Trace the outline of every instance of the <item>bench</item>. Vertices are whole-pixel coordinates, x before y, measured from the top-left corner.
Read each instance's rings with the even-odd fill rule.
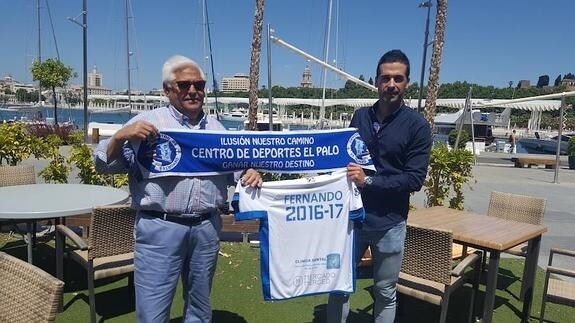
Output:
[[[228,214],[226,215],[222,214],[222,232],[233,233],[240,233],[242,236],[242,241],[247,243],[249,240],[249,234],[255,233],[259,233],[259,220],[255,220],[235,221],[233,214]],[[88,214],[83,216],[75,216],[66,218],[66,224],[70,226],[79,226],[83,227],[82,234],[84,238],[88,238],[89,234],[89,229],[91,214]]]
[[[236,221],[232,214],[222,214],[222,232],[233,233],[240,233],[242,236],[242,243],[249,243],[249,234],[259,232],[259,219],[252,220]]]
[[[236,221],[233,214],[222,214],[222,232],[233,233],[241,233],[242,237],[242,243],[249,243],[249,234],[259,232],[259,220],[252,220]],[[368,267],[372,265],[372,256],[371,251],[368,247],[361,259],[360,263],[357,265],[360,267]]]
[[[528,168],[531,168],[531,166],[545,165],[545,168],[550,169],[554,169],[556,166],[556,160],[554,159],[539,158],[531,157],[517,157],[519,158],[514,158],[515,167],[519,168],[523,168],[526,164]]]

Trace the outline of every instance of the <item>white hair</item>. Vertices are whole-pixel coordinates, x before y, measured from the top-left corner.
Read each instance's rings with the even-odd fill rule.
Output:
[[[174,55],[167,60],[164,64],[162,70],[162,81],[164,86],[168,86],[175,78],[175,72],[182,69],[189,67],[194,68],[198,70],[202,79],[205,80],[205,74],[201,68],[196,62],[189,58],[181,55]]]

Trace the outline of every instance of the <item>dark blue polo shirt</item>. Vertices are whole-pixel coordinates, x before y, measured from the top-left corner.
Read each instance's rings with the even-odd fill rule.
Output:
[[[362,198],[366,215],[366,219],[362,226],[363,230],[384,230],[401,221],[406,220],[409,209],[409,203],[410,193],[420,190],[426,177],[432,143],[430,127],[427,121],[419,113],[404,104],[379,124],[375,112],[378,102],[371,107],[361,108],[354,113],[350,126],[358,129],[360,135],[367,145],[373,160],[376,170],[375,174],[370,174],[373,178],[373,184],[365,186],[362,192]]]

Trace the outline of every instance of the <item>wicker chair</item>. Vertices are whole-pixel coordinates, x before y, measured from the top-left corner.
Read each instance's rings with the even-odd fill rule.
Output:
[[[38,268],[21,260],[0,251],[0,322],[54,322],[57,312],[59,299],[62,293],[64,283]]]
[[[96,322],[94,282],[96,280],[133,272],[133,254],[134,242],[133,233],[135,217],[135,211],[127,205],[116,205],[114,206],[97,207],[93,209],[90,225],[91,230],[89,240],[85,241],[69,228],[63,225],[56,226],[58,233],[72,240],[78,249],[69,251],[69,257],[84,267],[87,271],[87,280],[89,292],[90,314],[91,322]],[[57,260],[58,274],[62,273],[62,262]],[[129,285],[133,285],[133,276],[130,274]],[[61,253],[61,249],[56,252]]]
[[[0,187],[20,185],[31,184],[36,184],[36,177],[35,170],[33,165],[18,165],[16,166],[0,166]],[[13,222],[4,222],[0,221],[0,232],[3,225],[16,224]]]
[[[546,199],[528,196],[492,191],[487,215],[509,220],[533,224],[538,225],[542,223],[546,205]]]
[[[32,184],[36,184],[36,177],[35,170],[33,165],[19,165],[17,166],[0,166],[0,187],[19,185]]]
[[[492,191],[487,215],[513,221],[539,225],[541,224],[544,216],[546,205],[546,199],[542,198]],[[528,243],[523,243],[504,251],[505,252],[516,256],[527,257]],[[523,300],[524,292],[523,284],[522,286],[519,298]],[[486,255],[483,260],[483,268],[485,268],[486,259]],[[521,281],[525,281],[525,270]]]
[[[575,283],[572,281],[565,281],[556,276],[551,278],[551,274],[561,276],[566,276],[571,278],[575,278],[575,270],[573,269],[561,268],[553,265],[553,259],[555,254],[575,258],[575,251],[555,248],[551,248],[549,256],[549,260],[545,278],[541,308],[540,321],[543,323],[546,304],[546,302],[550,302],[575,307]]]
[[[437,229],[424,228],[408,224],[406,236],[403,262],[397,287],[399,293],[441,306],[441,312],[439,322],[446,322],[450,294],[470,279],[464,271],[471,266],[475,267],[473,278],[473,287],[470,301],[469,314],[469,323],[474,315],[475,299],[479,283],[479,267],[481,256],[479,252],[470,254],[453,269],[452,254],[453,236],[451,232]]]

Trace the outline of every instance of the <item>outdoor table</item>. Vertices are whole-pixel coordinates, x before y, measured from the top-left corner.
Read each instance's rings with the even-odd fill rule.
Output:
[[[37,220],[53,218],[57,219],[72,216],[91,213],[93,207],[127,202],[129,196],[128,192],[115,188],[97,185],[77,184],[31,184],[0,187],[0,219],[14,220],[28,223],[27,235],[28,239],[27,251],[29,264],[33,262],[32,251],[32,235],[30,223]]]
[[[489,252],[489,262],[483,316],[483,322],[488,323],[492,322],[492,317],[494,305],[500,256],[501,252],[524,242],[528,242],[528,250],[525,262],[523,287],[524,293],[523,298],[522,322],[528,321],[530,314],[533,295],[533,287],[535,279],[541,239],[542,234],[547,231],[547,227],[543,225],[536,225],[506,220],[499,218],[476,214],[470,212],[451,209],[444,207],[433,207],[429,208],[419,209],[410,212],[408,218],[408,224],[415,224],[422,227],[442,229],[452,231],[454,242],[466,245]]]

